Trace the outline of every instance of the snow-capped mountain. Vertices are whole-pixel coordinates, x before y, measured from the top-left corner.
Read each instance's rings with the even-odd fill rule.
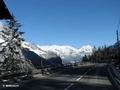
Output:
[[[47,52],[42,50],[36,45],[35,44],[24,41],[22,44],[23,49],[23,53],[25,57],[31,60],[33,61],[31,62],[33,62],[35,66],[39,66],[40,64],[40,60],[42,60],[45,66],[49,65],[53,65],[60,66],[62,63],[61,58],[56,54],[52,52]]]
[[[21,34],[20,36],[19,32],[16,31],[16,32],[13,30],[8,28],[0,23],[1,24],[0,27],[0,47],[1,45],[0,51],[4,53],[8,53],[6,55],[6,57],[10,56],[10,54],[9,56],[11,50],[12,50],[14,54],[11,55],[14,55],[14,58],[18,57],[15,55],[18,51],[21,55],[17,55],[20,56],[26,60],[29,60],[27,59],[31,60],[32,64],[35,66],[43,66],[45,67],[49,65],[52,66],[58,66],[62,65],[62,62],[60,57],[52,52],[50,53],[51,52],[46,52],[37,47],[35,44],[27,42],[23,40]],[[1,59],[0,62],[4,62],[5,58],[4,56],[3,58],[1,53],[0,56]],[[5,49],[2,48],[6,47],[5,48]],[[21,38],[21,42],[20,40]],[[10,46],[10,50],[9,48]],[[19,38],[16,38],[17,37]]]
[[[93,51],[93,47],[89,45],[85,45],[87,46],[83,46],[79,49],[78,50],[79,54],[81,54],[81,56],[87,55],[91,55]]]
[[[93,47],[89,46],[89,45],[81,47],[80,49],[76,49],[72,47],[67,45],[61,46],[56,45],[50,46],[41,46],[37,45],[40,49],[45,51],[48,52],[53,52],[60,56],[62,60],[63,63],[70,63],[81,62],[82,58],[84,55],[88,55],[92,54],[92,51]]]
[[[49,46],[42,46],[36,45],[32,43],[27,42],[23,42],[22,45],[23,47],[29,49],[29,51],[32,51],[43,58],[47,59],[56,57],[60,56],[61,60],[62,58],[62,62],[63,64],[68,63],[70,63],[81,62],[82,58],[84,55],[88,55],[92,54],[92,51],[93,47],[89,46],[89,45],[81,47],[80,49],[77,49],[67,45],[61,46],[57,45]]]
[[[23,53],[25,57],[26,58],[31,60],[33,64],[34,63],[36,65],[40,65],[40,60],[43,60],[44,64],[47,63],[45,64],[52,65],[58,65],[64,63],[62,64],[69,63],[81,62],[82,58],[84,55],[88,55],[92,54],[92,51],[93,47],[89,46],[89,45],[81,47],[80,49],[77,49],[67,45],[61,46],[57,45],[49,46],[42,46],[36,45],[32,43],[24,41],[21,43],[23,48]],[[3,27],[3,26],[0,22],[0,29],[4,28]],[[3,42],[2,38],[0,38],[0,41]],[[62,62],[61,60],[62,58]]]

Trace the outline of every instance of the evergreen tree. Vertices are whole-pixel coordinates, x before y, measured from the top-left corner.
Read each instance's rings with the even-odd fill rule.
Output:
[[[94,50],[92,55],[88,57],[91,59],[95,61],[99,61],[110,60],[111,58],[112,57],[112,59],[114,54],[114,56],[117,55],[116,52],[117,54],[116,50],[111,47],[109,47],[106,45],[102,46],[103,47],[99,46],[98,49]],[[112,56],[111,56],[111,55],[112,55]]]
[[[83,61],[84,63],[88,61],[88,58],[86,54],[82,59],[82,63]]]
[[[23,72],[28,72],[29,70],[34,68],[30,61],[25,59],[23,55],[22,56],[22,52],[21,49],[22,51],[21,43],[25,40],[20,36],[25,33],[17,30],[19,30],[19,29],[22,25],[16,20],[15,19],[14,15],[12,15],[13,19],[8,21],[7,20],[8,27],[5,27],[4,25],[4,27],[1,31],[0,33],[4,42],[1,43],[0,46],[1,44],[1,49],[0,53],[3,60],[1,61],[3,61],[1,67],[2,68],[6,70],[12,72],[10,73]]]

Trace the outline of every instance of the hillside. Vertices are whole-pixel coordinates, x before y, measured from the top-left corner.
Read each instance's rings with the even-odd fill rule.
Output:
[[[57,45],[49,46],[41,46],[37,45],[40,49],[45,51],[48,52],[53,52],[57,54],[57,55],[61,57],[63,63],[69,63],[73,62],[71,63],[77,62],[81,62],[83,56],[86,55],[92,54],[92,51],[93,47],[89,46],[89,45],[81,47],[82,48],[77,49],[67,45],[61,46]]]
[[[24,56],[24,57],[30,60],[31,60],[34,65],[35,66],[39,66],[41,65],[41,61],[42,61],[44,66],[49,66],[47,65],[56,66],[61,66],[62,64],[69,63],[81,62],[83,56],[86,55],[92,54],[92,51],[93,47],[89,46],[89,45],[81,47],[82,48],[77,49],[67,45],[59,46],[60,45],[46,46],[42,46],[36,45],[32,43],[26,41],[22,41],[21,43],[23,50],[22,48],[22,52]],[[2,27],[6,27],[1,24],[3,23],[0,23],[0,31],[5,28]],[[1,35],[0,37],[0,42],[3,42],[4,40]],[[12,30],[9,30],[9,32],[12,32]],[[8,36],[6,37],[10,37],[12,36]],[[0,33],[2,33],[1,31]],[[20,37],[22,37],[21,35]]]

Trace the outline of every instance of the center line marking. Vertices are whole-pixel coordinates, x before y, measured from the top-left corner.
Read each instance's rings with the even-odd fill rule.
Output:
[[[89,72],[88,71],[83,74],[85,75]]]
[[[63,90],[68,90],[70,87],[74,85],[74,83],[71,83],[68,87]]]
[[[89,69],[90,72],[92,69]]]
[[[83,76],[80,76],[82,77],[80,77],[75,81],[79,81]]]
[[[90,71],[96,67],[97,67],[97,65],[91,68],[83,74],[83,76],[81,76],[77,79],[75,80],[78,81],[81,79],[83,79],[81,78],[85,75]],[[75,84],[73,83],[72,82],[69,86],[64,89],[65,90],[67,90]]]

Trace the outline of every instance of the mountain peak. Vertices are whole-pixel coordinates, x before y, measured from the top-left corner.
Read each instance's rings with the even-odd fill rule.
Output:
[[[71,46],[67,45],[60,46],[58,45],[47,46],[43,46],[35,45],[35,44],[24,41],[25,42],[21,42],[23,48],[24,48],[35,53],[40,56],[44,58],[48,58],[47,59],[51,56],[49,55],[54,56],[60,56],[62,60],[63,63],[70,63],[74,61],[81,62],[82,58],[84,55],[88,55],[92,53],[92,47],[90,45],[84,46],[79,49],[77,49]],[[0,23],[0,28],[4,27],[3,26],[2,23]],[[0,42],[3,42],[2,38],[1,37]]]
[[[90,50],[90,53],[93,49],[93,47],[89,45],[85,45],[87,46],[83,46],[78,50],[81,52],[89,52]]]
[[[71,46],[67,45],[59,46],[59,45],[45,46],[39,46],[38,44],[38,47],[42,50],[46,51],[46,52],[50,51],[55,53],[59,56],[60,56],[63,62],[63,63],[67,63],[65,62],[70,63],[74,61],[81,62],[83,56],[86,55],[92,54],[92,48],[94,48],[89,45],[85,46],[84,46],[79,49],[77,49]]]

